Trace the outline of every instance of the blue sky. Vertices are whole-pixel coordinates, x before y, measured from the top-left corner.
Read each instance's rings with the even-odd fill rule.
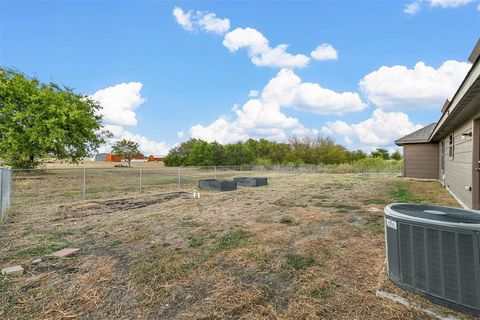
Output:
[[[392,148],[394,139],[437,119],[444,100],[452,95],[470,67],[467,58],[480,35],[480,0],[369,1],[191,1],[187,2],[131,1],[4,1],[0,2],[0,65],[17,69],[46,81],[59,82],[91,96],[104,105],[105,124],[117,138],[128,138],[138,141],[145,153],[164,154],[170,146],[192,137],[229,142],[250,137],[283,140],[290,135],[330,135],[349,148],[369,150],[376,147]],[[248,96],[251,90],[259,91],[257,96]]]

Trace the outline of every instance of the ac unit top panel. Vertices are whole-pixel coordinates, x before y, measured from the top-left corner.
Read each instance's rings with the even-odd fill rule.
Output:
[[[397,204],[392,204],[386,207],[385,210],[386,215],[395,218],[404,220],[421,222],[431,224],[446,225],[456,227],[463,227],[469,229],[476,229],[480,228],[480,211],[460,209],[458,208],[432,205],[399,203]]]

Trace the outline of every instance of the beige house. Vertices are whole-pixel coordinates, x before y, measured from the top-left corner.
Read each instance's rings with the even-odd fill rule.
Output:
[[[404,154],[404,177],[431,179],[438,179],[456,198],[465,208],[480,209],[480,58],[480,39],[469,58],[473,65],[453,97],[451,101],[447,100],[442,109],[442,115],[438,121],[395,141],[396,145],[403,146]]]

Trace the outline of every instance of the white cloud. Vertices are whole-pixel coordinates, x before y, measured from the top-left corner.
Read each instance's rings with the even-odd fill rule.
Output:
[[[139,144],[140,153],[141,152],[145,155],[166,155],[171,147],[164,142],[158,142],[147,138],[143,136],[138,134],[132,133],[126,130],[122,126],[114,125],[105,125],[104,128],[112,133],[113,136],[107,143],[106,149],[108,149],[117,141],[124,139],[136,142]]]
[[[102,108],[99,113],[103,116],[105,124],[106,123],[118,125],[126,125],[135,126],[137,123],[136,114],[134,110],[139,106],[146,101],[141,95],[140,91],[143,85],[139,82],[130,82],[128,83],[123,83],[97,91],[96,93],[88,97],[99,102]]]
[[[416,1],[409,3],[405,5],[404,12],[405,13],[412,16],[416,14],[421,9],[421,5],[420,1]]]
[[[201,28],[206,31],[221,35],[227,32],[230,28],[230,22],[228,18],[221,19],[216,17],[216,14],[212,13],[203,13],[197,12],[198,19],[198,23]]]
[[[217,17],[215,13],[196,11],[195,13],[191,11],[186,12],[179,7],[175,7],[172,13],[175,18],[177,23],[183,28],[188,31],[194,31],[203,30],[203,31],[217,34],[222,35],[227,32],[230,28],[230,21],[226,18],[222,19]]]
[[[431,7],[449,8],[453,8],[462,6],[467,5],[475,1],[476,0],[416,0],[406,4],[404,9],[404,13],[412,16],[416,14],[422,7],[425,2]]]
[[[321,132],[326,134],[333,133],[343,137],[347,144],[351,144],[356,142],[362,145],[379,146],[392,145],[395,140],[403,136],[424,127],[421,125],[412,123],[407,114],[400,112],[385,112],[380,109],[375,109],[371,118],[356,124],[348,124],[343,121],[327,122],[326,126],[322,128]]]
[[[177,133],[177,137],[180,139],[182,139],[184,136],[184,132],[182,131],[178,131]]]
[[[368,99],[380,108],[394,110],[394,109],[435,108],[439,108],[443,103],[446,98],[451,98],[464,78],[472,64],[450,60],[444,62],[438,69],[428,66],[423,62],[418,62],[413,69],[400,65],[389,67],[383,66],[377,70],[366,75],[360,82],[360,86]]]
[[[323,43],[315,48],[311,53],[311,57],[315,59],[316,60],[336,60],[338,59],[338,55],[337,51],[332,45],[325,43]]]
[[[470,3],[474,1],[472,0],[427,0],[427,1],[431,6],[435,6],[445,8],[449,8],[456,7],[469,4]]]
[[[250,90],[248,96],[249,97],[258,97],[259,95],[259,91],[257,90]]]
[[[147,100],[141,96],[142,83],[138,82],[131,82],[127,83],[123,83],[102,89],[89,96],[91,99],[95,100],[100,104],[101,108],[99,112],[103,117],[104,128],[112,133],[113,136],[108,143],[110,145],[119,140],[124,139],[131,140],[139,143],[141,152],[147,154],[163,155],[168,152],[168,148],[167,143],[151,140],[141,135],[125,130],[124,126],[137,126],[137,119],[135,109]]]
[[[243,48],[247,50],[252,62],[253,63],[258,66],[281,67],[295,68],[296,67],[306,67],[308,64],[310,59],[306,55],[300,54],[296,54],[294,55],[287,52],[288,45],[284,44],[280,44],[274,48],[270,47],[268,39],[261,33],[255,29],[251,28],[236,28],[236,29],[226,34],[222,44],[232,52],[235,52]]]
[[[360,111],[368,107],[362,102],[359,95],[353,92],[346,92],[340,93],[322,87],[317,83],[302,82],[301,78],[292,71],[287,69],[282,69],[276,77],[272,78],[262,92],[262,100],[267,102],[272,101],[284,107],[292,107],[299,110],[312,112],[320,114],[342,114],[355,111]]]
[[[197,138],[209,141],[217,141],[221,143],[232,143],[240,140],[243,141],[249,138],[263,138],[275,140],[281,140],[287,138],[287,132],[293,130],[302,130],[308,133],[308,129],[304,128],[297,118],[289,117],[282,113],[278,104],[265,104],[259,99],[250,99],[240,108],[234,109],[235,119],[230,121],[224,116],[222,116],[207,126],[203,126],[199,124],[190,128],[189,132],[192,138]]]
[[[192,17],[192,13],[190,12],[185,12],[179,7],[175,7],[172,13],[176,20],[176,22],[186,30],[188,31],[192,31],[194,30],[193,26]]]
[[[348,112],[362,110],[367,107],[356,93],[337,93],[331,90],[322,88],[318,83],[304,83],[292,70],[282,69],[264,88],[259,98],[253,98],[249,100],[241,107],[233,107],[234,119],[230,121],[225,115],[206,126],[199,124],[190,128],[189,133],[192,138],[196,138],[224,143],[233,142],[250,138],[264,138],[276,140],[284,140],[289,134],[302,135],[316,135],[319,131],[307,128],[296,118],[285,115],[280,109],[290,107],[322,114],[340,114]]]

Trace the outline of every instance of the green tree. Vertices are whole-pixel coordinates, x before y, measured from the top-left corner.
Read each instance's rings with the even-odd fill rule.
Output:
[[[393,160],[402,160],[403,157],[401,153],[397,150],[396,151],[392,153],[390,158]]]
[[[134,157],[140,153],[138,147],[139,149],[139,144],[129,140],[123,139],[119,141],[112,147],[112,153],[119,156],[123,159],[127,160],[129,166],[131,166],[131,161]]]
[[[225,165],[236,165],[253,164],[255,160],[255,155],[251,149],[247,145],[242,143],[243,142],[239,142],[234,144],[229,144],[225,146]]]
[[[83,95],[75,93],[72,89],[52,83],[44,84],[35,78],[30,78],[21,73],[14,70],[0,68],[0,156],[5,163],[15,168],[35,168],[39,164],[41,159],[47,157],[54,157],[58,159],[67,159],[76,163],[84,157],[91,155],[104,142],[108,132],[102,131],[101,122],[102,118],[98,113],[101,105]]]
[[[188,165],[188,159],[191,152],[194,146],[198,140],[196,139],[191,139],[184,142],[169,151],[169,154],[166,156],[165,163],[166,166],[179,166]]]
[[[389,160],[390,158],[389,152],[385,149],[381,148],[377,148],[376,150],[371,153],[371,157],[377,158],[381,158],[385,160]]]
[[[367,156],[367,155],[364,151],[360,150],[350,151],[348,158],[349,158],[349,161],[356,161],[361,159],[365,159]]]

